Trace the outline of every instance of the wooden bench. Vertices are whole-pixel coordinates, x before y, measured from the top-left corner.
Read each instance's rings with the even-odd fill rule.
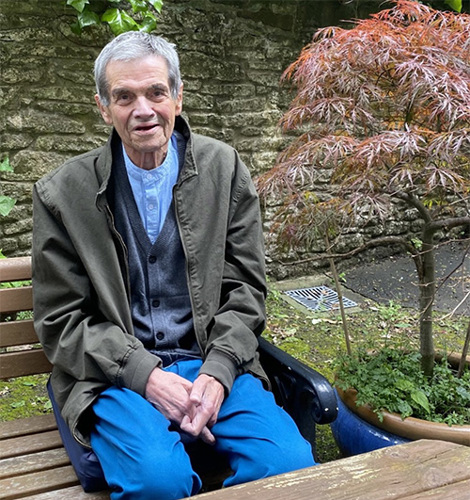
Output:
[[[78,498],[100,499],[109,498],[108,493],[85,494],[80,485],[62,443],[53,414],[46,415],[0,423],[0,499],[31,498]],[[32,319],[22,319],[0,323],[0,380],[6,380],[12,378],[50,372],[51,366],[38,344],[38,340],[34,330]],[[14,318],[19,311],[32,311],[32,287],[28,286],[0,289],[0,311],[2,315],[11,314]],[[31,262],[29,258],[0,259],[0,282],[31,280]]]
[[[308,468],[200,495],[197,500],[259,500],[365,500],[470,500],[470,447],[449,442],[436,440],[420,440],[385,448]]]
[[[107,492],[93,493],[84,493],[64,449],[52,414],[0,423],[0,499],[32,498],[39,499],[103,499],[109,497]],[[293,416],[302,432],[315,450],[315,423],[330,423],[337,416],[336,400],[330,385],[325,378],[261,338],[260,352],[263,364],[273,384],[273,391],[278,402]],[[38,343],[32,319],[16,319],[17,313],[32,310],[32,287],[28,285],[0,289],[0,315],[10,315],[10,321],[0,323],[0,380],[51,372],[51,366]],[[0,259],[0,283],[31,280],[31,259],[27,257]]]

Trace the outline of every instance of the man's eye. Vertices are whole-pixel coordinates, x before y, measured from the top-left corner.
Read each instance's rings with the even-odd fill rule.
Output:
[[[164,91],[160,89],[155,89],[154,91],[153,89],[152,95],[151,93],[153,99],[163,99],[166,95],[165,91]]]
[[[121,104],[129,102],[131,99],[130,95],[128,94],[120,94],[116,96],[116,103],[121,103]]]

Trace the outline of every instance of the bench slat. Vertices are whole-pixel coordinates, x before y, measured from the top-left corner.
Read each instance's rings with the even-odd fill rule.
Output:
[[[23,500],[55,500],[62,499],[85,500],[102,500],[109,499],[109,493],[105,492],[85,493],[80,486],[77,486],[64,489],[52,491],[32,496],[24,497]]]
[[[42,349],[36,349],[30,350],[4,353],[0,354],[0,380],[10,378],[43,373],[50,372],[52,368],[52,366],[47,359]]]
[[[0,282],[18,281],[22,281],[31,279],[32,273],[31,258],[27,256],[28,257],[19,257],[13,258],[3,259],[0,267]]]
[[[26,344],[34,344],[39,342],[34,327],[33,322],[30,318],[25,320],[13,321],[0,323],[0,347],[4,348]]]
[[[470,489],[470,479],[438,488],[434,488],[430,490],[407,496],[400,497],[400,500],[440,500],[444,499],[455,500],[468,500]]]
[[[27,495],[31,495],[65,487],[74,486],[78,484],[78,480],[72,466],[65,466],[56,469],[28,474],[20,476],[0,480],[0,499],[5,500],[10,500],[23,497]],[[62,498],[57,495],[56,498]]]
[[[8,458],[0,460],[0,479],[22,475],[56,468],[67,465],[70,465],[70,460],[64,448],[59,448],[37,453]]]
[[[32,291],[32,286],[23,286],[25,287],[13,288],[4,288],[0,289],[0,312],[5,313],[22,311],[31,310],[33,306]]]
[[[0,459],[14,457],[62,447],[62,442],[58,431],[54,430],[37,434],[22,436],[4,440],[1,441],[0,454]]]
[[[0,422],[0,440],[10,438],[28,435],[57,429],[55,418],[53,414],[49,414],[45,415],[37,416],[5,422]]]

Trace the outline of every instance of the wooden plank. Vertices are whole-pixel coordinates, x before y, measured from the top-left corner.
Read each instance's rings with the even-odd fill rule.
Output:
[[[32,310],[33,305],[32,290],[32,286],[23,286],[25,287],[13,288],[4,288],[0,289],[0,312],[5,313],[21,311]]]
[[[30,280],[32,275],[31,258],[28,256],[24,257],[21,257],[4,259],[0,259],[0,282],[19,281]]]
[[[414,495],[403,497],[399,500],[468,500],[470,496],[470,479],[447,485],[443,487],[430,490]]]
[[[18,456],[29,454],[36,452],[62,447],[62,443],[58,430],[46,432],[2,440],[0,450],[0,459],[8,458]]]
[[[39,342],[38,338],[34,329],[33,320],[31,319],[24,320],[14,321],[0,323],[0,347],[9,347],[27,344],[34,344]]]
[[[3,353],[0,354],[0,380],[4,379],[36,374],[51,372],[52,366],[47,359],[42,349],[34,349],[32,350],[28,350]]]
[[[109,499],[109,493],[106,491],[103,492],[85,493],[81,487],[82,486],[77,486],[64,489],[56,490],[32,496],[24,497],[23,500],[60,500],[64,499],[83,500],[104,500]]]
[[[36,416],[27,418],[14,420],[0,423],[0,440],[4,439],[33,434],[57,429],[55,418],[53,414],[48,414],[46,415]]]
[[[58,489],[78,485],[79,483],[76,475],[71,465],[55,469],[28,474],[0,480],[0,499],[5,500],[10,500]],[[55,498],[62,498],[58,496]]]
[[[70,465],[70,460],[64,448],[58,448],[46,451],[17,457],[7,458],[0,461],[0,479],[22,475],[56,468],[67,465]]]
[[[310,500],[313,496],[313,492],[319,492],[322,500],[354,500],[366,498],[377,500],[397,500],[415,495],[418,499],[425,492],[445,487],[451,483],[459,483],[470,479],[470,447],[442,441],[422,440],[391,447],[309,468],[204,494],[197,496],[198,500],[214,499],[221,500],[249,499],[278,500]],[[453,487],[448,486],[446,496],[436,497],[432,500],[448,500],[453,497]]]

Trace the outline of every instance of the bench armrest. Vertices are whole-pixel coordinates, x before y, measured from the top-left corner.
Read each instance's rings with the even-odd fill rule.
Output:
[[[335,420],[338,412],[337,403],[334,391],[331,385],[325,377],[316,371],[297,360],[287,353],[276,347],[265,339],[259,337],[259,352],[262,365],[270,380],[277,403],[289,413],[296,423],[301,433],[314,447],[315,443],[315,424],[328,424]]]

